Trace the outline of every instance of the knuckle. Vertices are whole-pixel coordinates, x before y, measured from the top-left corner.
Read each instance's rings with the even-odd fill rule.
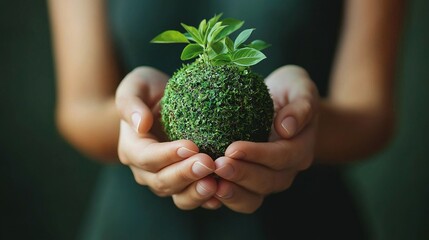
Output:
[[[144,148],[141,153],[136,156],[137,158],[135,161],[135,162],[139,167],[140,168],[146,170],[153,170],[154,166],[153,165],[153,161],[150,160],[150,158],[147,153],[146,148]]]
[[[180,179],[180,181],[189,182],[195,181],[194,180],[194,179],[187,171],[182,168],[178,168],[175,172],[177,179]]]
[[[135,162],[138,167],[142,169],[146,170],[150,169],[150,164],[146,161],[140,157],[139,156],[139,160],[138,158]]]
[[[121,163],[125,165],[128,165],[130,163],[128,158],[127,157],[125,153],[122,149],[123,148],[119,148],[118,151],[118,157]]]
[[[166,195],[171,195],[173,191],[173,190],[166,180],[158,174],[156,175],[156,179],[152,184],[152,188],[158,192],[159,194]]]
[[[146,181],[140,176],[138,174],[134,173],[134,178],[135,180],[138,184],[143,186],[146,185]]]
[[[158,191],[155,189],[151,187],[150,188],[150,189],[153,193],[159,197],[166,197],[171,196],[162,192]]]
[[[152,147],[153,147],[154,142],[149,142],[151,143],[145,143],[146,145],[141,149],[141,153],[140,151],[137,156],[136,163],[141,169],[144,169],[150,171],[156,170],[156,164],[154,160],[152,159],[151,155],[154,155],[150,153],[154,151]]]

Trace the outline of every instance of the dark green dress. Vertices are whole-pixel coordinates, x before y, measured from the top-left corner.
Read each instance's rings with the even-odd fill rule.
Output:
[[[145,187],[139,186],[135,181],[128,167],[118,165],[105,167],[101,174],[88,216],[83,227],[81,239],[364,239],[364,232],[351,197],[342,181],[340,170],[332,167],[314,166],[298,175],[292,187],[286,191],[268,196],[259,210],[250,215],[239,214],[225,208],[215,211],[200,209],[189,211],[183,211],[176,208],[171,198],[159,198]],[[224,16],[245,20],[243,29],[256,27],[251,39],[262,39],[272,44],[270,48],[264,51],[268,58],[256,66],[254,70],[266,76],[275,69],[286,64],[295,64],[304,67],[309,73],[319,88],[321,95],[325,95],[342,17],[342,1],[294,0],[220,0],[204,1],[196,0],[188,1],[166,0],[111,0],[109,4],[110,25],[124,73],[128,72],[137,66],[146,65],[155,67],[170,74],[181,66],[180,56],[181,46],[149,44],[150,40],[162,31],[169,29],[181,29],[180,22],[196,26],[201,19],[210,17],[217,13],[223,12]]]

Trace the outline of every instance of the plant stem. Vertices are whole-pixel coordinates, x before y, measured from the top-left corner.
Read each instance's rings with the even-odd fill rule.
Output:
[[[204,44],[203,47],[203,51],[202,58],[203,62],[205,62],[208,66],[209,64],[210,60],[209,62],[208,50],[209,46],[208,48],[207,44]]]

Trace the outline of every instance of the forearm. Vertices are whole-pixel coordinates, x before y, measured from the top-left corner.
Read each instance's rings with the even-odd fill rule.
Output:
[[[80,152],[92,159],[104,162],[118,162],[117,151],[119,132],[119,115],[115,106],[114,97],[99,101],[87,100],[74,102],[69,104],[65,107],[58,107],[56,115],[57,128],[63,137]]]
[[[388,143],[394,131],[394,82],[396,70],[396,57],[401,35],[404,9],[403,0],[383,1],[359,0],[349,0],[346,5],[346,15],[343,32],[333,70],[328,97],[321,102],[318,135],[316,147],[316,157],[322,162],[336,163],[362,159],[366,158],[380,150]]]
[[[119,117],[116,111],[114,101],[115,90],[121,78],[121,74],[108,29],[106,21],[105,1],[101,0],[86,1],[82,0],[71,1],[63,0],[50,0],[48,2],[51,25],[57,83],[56,119],[58,128],[63,137],[85,155],[98,160],[117,160],[116,156],[119,126]]]
[[[388,144],[394,132],[394,113],[392,108],[380,109],[370,109],[358,108],[354,109],[337,106],[329,100],[323,100],[320,105],[318,130],[316,144],[316,160],[321,163],[345,163],[366,158],[379,151]]]

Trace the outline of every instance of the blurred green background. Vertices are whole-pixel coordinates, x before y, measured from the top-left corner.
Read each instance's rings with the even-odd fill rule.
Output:
[[[55,87],[53,64],[46,5],[45,1],[0,1],[0,101],[2,112],[0,120],[1,205],[0,216],[1,220],[0,239],[75,239],[79,227],[86,210],[100,165],[84,157],[64,142],[55,129],[54,117]],[[429,173],[429,157],[429,59],[429,0],[412,0],[408,9],[408,15],[398,68],[397,90],[398,98],[398,131],[396,137],[385,151],[366,161],[346,168],[348,179],[374,239],[429,239]]]
[[[1,194],[1,207],[0,214],[1,222],[0,239],[74,239],[92,190],[99,166],[94,162],[84,158],[61,139],[56,131],[54,121],[55,85],[46,3],[42,0],[32,1],[0,1],[0,101],[2,113],[0,122]]]

